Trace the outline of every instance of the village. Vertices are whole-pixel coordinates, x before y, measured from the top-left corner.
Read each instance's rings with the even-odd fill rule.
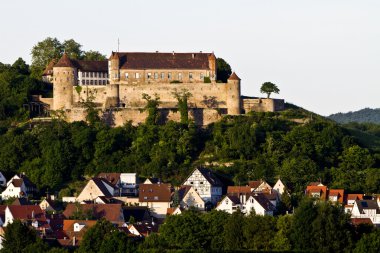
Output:
[[[2,201],[14,200],[10,205],[0,205],[0,244],[8,225],[15,220],[19,220],[33,228],[42,239],[49,240],[56,240],[60,246],[72,249],[78,247],[86,231],[95,225],[98,220],[104,219],[110,222],[120,231],[126,233],[128,237],[139,240],[159,231],[159,226],[165,222],[165,218],[171,215],[180,215],[187,210],[192,210],[202,212],[208,212],[214,209],[232,214],[238,211],[246,215],[254,214],[274,216],[283,197],[290,194],[291,187],[280,179],[272,186],[264,180],[249,181],[247,185],[241,186],[226,185],[215,172],[207,168],[197,167],[180,186],[176,187],[157,178],[148,178],[141,182],[136,173],[101,173],[90,179],[80,193],[76,196],[66,196],[59,200],[56,196],[48,194],[40,200],[35,199],[38,190],[25,174],[16,175],[8,180],[0,172],[0,183],[4,189],[1,194]],[[344,189],[331,189],[319,182],[310,182],[305,189],[305,195],[318,201],[328,201],[333,205],[339,205],[350,215],[352,225],[367,224],[380,227],[380,195],[369,196],[359,193],[346,193]]]

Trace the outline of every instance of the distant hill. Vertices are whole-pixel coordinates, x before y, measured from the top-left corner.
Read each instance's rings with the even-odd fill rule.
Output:
[[[328,116],[328,118],[333,120],[339,123],[348,123],[352,122],[365,123],[375,123],[380,124],[380,108],[374,109],[368,108],[366,108],[361,110],[353,112],[343,113],[338,113]]]

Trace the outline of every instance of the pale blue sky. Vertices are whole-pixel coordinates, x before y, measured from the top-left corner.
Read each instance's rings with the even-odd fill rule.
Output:
[[[194,51],[215,52],[216,56],[224,58],[242,79],[242,91],[244,95],[259,96],[260,85],[267,80],[276,83],[281,90],[279,97],[322,115],[343,111],[357,110],[365,107],[380,108],[380,0],[214,0],[216,1],[198,0],[185,1],[165,0],[86,1],[72,0],[59,1],[45,0],[1,0],[0,5],[0,62],[12,63],[20,56],[30,63],[30,50],[33,45],[47,37],[56,37],[61,41],[72,38],[82,44],[85,50],[93,49],[109,55],[112,50],[117,50],[117,38],[120,38],[120,51]]]

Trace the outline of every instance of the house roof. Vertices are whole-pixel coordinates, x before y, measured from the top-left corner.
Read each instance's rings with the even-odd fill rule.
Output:
[[[44,76],[49,75],[53,74],[52,73],[53,68],[56,63],[56,61],[54,58],[53,61],[52,59],[46,67],[42,75]]]
[[[121,173],[101,173],[96,177],[98,178],[102,178],[110,182],[111,184],[116,185],[116,184],[120,179],[120,177]]]
[[[62,237],[59,238],[58,241],[61,246],[74,246],[74,236],[75,238],[75,246],[78,246],[83,238],[83,237],[87,230],[95,225],[97,221],[95,220],[64,220],[63,223],[63,234],[66,239],[62,239]],[[79,231],[74,231],[74,223],[78,223],[85,226]]]
[[[247,193],[251,193],[251,187],[247,186],[228,186],[227,190],[227,194],[234,194]]]
[[[255,189],[259,187],[262,183],[264,181],[260,180],[255,180],[257,181],[249,181],[248,184],[250,188]]]
[[[236,80],[240,81],[241,80],[237,75],[235,72],[233,72],[228,79],[229,80]]]
[[[9,205],[8,207],[14,219],[25,220],[37,220],[40,224],[40,226],[43,226],[48,227],[48,226],[45,214],[41,208],[37,205]]]
[[[160,178],[147,178],[144,183],[148,180],[153,184],[156,184],[161,182]]]
[[[115,53],[110,57],[118,57],[120,61],[120,68],[123,69],[200,69],[209,70],[209,57],[215,56],[211,53],[161,53],[157,52],[153,53],[147,52],[118,52],[120,53]]]
[[[93,214],[96,218],[97,219],[104,218],[109,221],[112,222],[117,222],[122,221],[121,219],[122,205],[120,204],[81,204],[77,206],[79,204],[73,203],[68,203],[67,207],[63,213],[64,216],[68,219],[74,215],[78,210],[79,207],[83,212],[89,211],[87,210],[92,210]]]
[[[193,186],[181,185],[179,189],[178,190],[178,196],[181,201],[184,197],[185,197],[188,192],[192,187]]]
[[[92,179],[95,184],[103,194],[104,196],[109,197],[113,197],[113,195],[109,191],[105,185],[109,185],[110,187],[114,188],[114,185],[109,182],[108,180],[101,178],[92,178]]]
[[[368,224],[373,225],[373,224],[370,218],[352,218],[350,219],[352,224],[356,226],[362,224]]]
[[[21,187],[23,183],[23,180],[21,179],[12,179],[11,184],[13,184],[14,187]]]
[[[325,186],[320,182],[311,182],[307,185],[310,186]]]
[[[347,194],[346,197],[347,200],[362,200],[363,198],[363,194]]]
[[[12,203],[12,205],[30,205],[30,202],[25,198],[16,198]]]
[[[140,184],[139,187],[139,202],[171,202],[172,188],[170,184]]]
[[[99,61],[80,60],[79,60],[71,60],[73,63],[75,67],[84,72],[108,72],[108,62],[107,60]]]
[[[273,211],[275,208],[273,204],[265,197],[263,193],[252,193],[251,196],[252,197],[267,211]]]
[[[133,227],[141,234],[145,236],[146,236],[153,232],[158,232],[158,226],[156,223],[152,224],[151,222],[139,222],[135,224],[133,224],[128,226],[128,229],[130,229]]]
[[[226,197],[230,199],[233,204],[238,205],[236,204],[241,204],[240,199],[238,196],[234,195],[227,195]]]
[[[312,193],[316,193],[317,192],[321,194],[320,197],[320,199],[326,200],[327,196],[327,186],[322,186],[308,185],[306,189],[306,194],[309,195]]]
[[[200,172],[205,178],[212,186],[221,186],[223,185],[219,178],[217,176],[212,170],[205,168],[197,168]]]
[[[375,209],[376,210],[376,214],[380,214],[380,210],[378,205],[376,201],[374,200],[356,200],[355,203],[356,204],[358,208],[360,213],[363,213],[365,209],[366,210],[371,209],[371,210]]]
[[[336,196],[338,198],[338,202],[341,203],[345,202],[344,201],[344,189],[330,189],[328,192],[329,196]]]

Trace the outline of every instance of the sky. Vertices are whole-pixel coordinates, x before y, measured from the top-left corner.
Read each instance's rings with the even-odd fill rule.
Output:
[[[242,94],[249,96],[265,96],[259,93],[261,84],[267,81],[274,83],[280,88],[280,93],[273,96],[326,116],[332,113],[354,111],[367,107],[380,108],[380,0],[198,0],[185,1],[175,0],[106,0],[67,0],[63,1],[41,0],[1,0],[0,5],[0,63],[12,63],[21,56],[27,63],[31,63],[30,51],[35,44],[48,37],[56,37],[62,42],[68,39],[73,39],[83,45],[83,50],[97,50],[108,56],[112,50],[116,51],[120,40],[120,51],[174,52],[214,52],[216,56],[225,59],[242,80]]]

